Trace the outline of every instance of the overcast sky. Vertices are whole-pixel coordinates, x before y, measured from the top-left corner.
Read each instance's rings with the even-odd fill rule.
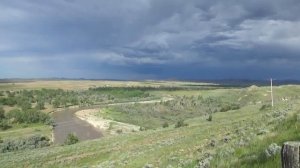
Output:
[[[256,79],[266,79],[271,77],[279,79],[300,79],[300,0],[294,0],[184,0],[48,0],[43,1],[35,0],[0,0],[0,78],[13,78],[17,77],[26,78],[54,77],[112,79],[230,79],[245,78]]]

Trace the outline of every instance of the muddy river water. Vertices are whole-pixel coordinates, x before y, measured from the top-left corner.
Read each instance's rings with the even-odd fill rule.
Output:
[[[54,139],[54,143],[57,144],[63,144],[66,138],[69,133],[74,133],[81,141],[86,140],[96,139],[102,137],[103,135],[100,131],[87,122],[83,120],[82,120],[75,116],[75,112],[80,110],[82,109],[65,109],[61,111],[54,112],[53,115],[55,121],[55,125],[53,133]]]

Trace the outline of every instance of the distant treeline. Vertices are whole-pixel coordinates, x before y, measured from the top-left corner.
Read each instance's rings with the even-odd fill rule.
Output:
[[[193,85],[195,84],[184,84],[180,86],[140,86],[122,87],[103,87],[89,88],[90,91],[95,91],[110,92],[121,91],[125,92],[134,91],[144,91],[142,92],[151,91],[169,91],[188,90],[208,90],[212,89],[232,87],[232,86],[223,85],[205,84]]]

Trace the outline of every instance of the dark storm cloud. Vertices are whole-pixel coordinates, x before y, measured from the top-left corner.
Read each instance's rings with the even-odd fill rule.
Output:
[[[1,0],[0,5],[0,77],[47,77],[54,76],[100,78],[130,78],[134,79],[149,78],[191,78],[195,79],[208,78],[263,78],[271,76],[276,76],[280,78],[294,77],[299,69],[300,57],[300,14],[300,1],[294,0],[262,0],[245,1],[229,0],[225,1],[219,0],[206,1],[202,0],[183,1],[179,0],[130,0],[126,1],[118,0],[87,0],[60,0],[44,1],[26,0],[22,1],[10,0]]]

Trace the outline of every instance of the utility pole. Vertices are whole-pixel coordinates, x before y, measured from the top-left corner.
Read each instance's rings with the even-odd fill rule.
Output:
[[[272,78],[270,79],[271,85],[271,92],[270,90],[271,94],[272,108],[274,106],[274,102],[273,95],[273,89]]]

